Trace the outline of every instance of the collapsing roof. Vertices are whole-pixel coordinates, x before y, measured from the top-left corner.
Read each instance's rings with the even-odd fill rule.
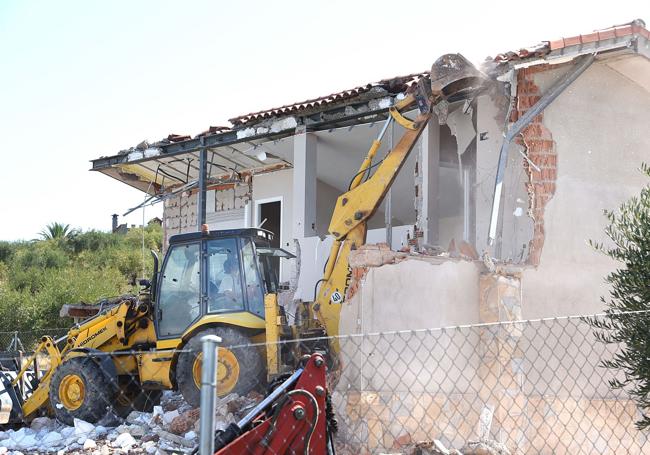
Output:
[[[240,179],[241,174],[257,174],[292,166],[288,160],[272,154],[263,144],[294,135],[297,128],[303,127],[312,131],[327,130],[385,119],[394,99],[403,97],[405,92],[421,78],[428,77],[428,73],[417,73],[384,80],[323,97],[241,116],[231,119],[233,127],[213,127],[195,136],[171,135],[160,141],[153,143],[143,142],[134,147],[120,151],[117,155],[92,159],[92,169],[106,174],[152,195],[185,185],[192,185],[198,178],[199,151],[205,147],[210,151],[208,172],[211,178],[220,182]]]
[[[209,179],[219,183],[241,180],[242,175],[253,175],[289,167],[293,164],[285,157],[274,155],[264,144],[294,135],[297,129],[303,128],[314,132],[384,120],[390,106],[421,79],[430,77],[426,71],[382,80],[329,95],[234,117],[230,119],[232,127],[214,126],[193,137],[173,134],[162,140],[154,143],[143,142],[134,147],[122,151],[115,155],[92,160],[92,169],[104,173],[153,196],[189,188],[196,184],[199,171],[199,150],[209,149]],[[650,57],[650,34],[643,21],[637,20],[630,23],[581,35],[544,42],[536,46],[500,54],[484,67],[485,71],[494,78],[502,79],[505,74],[519,67],[570,60],[580,55],[618,51],[631,51]]]

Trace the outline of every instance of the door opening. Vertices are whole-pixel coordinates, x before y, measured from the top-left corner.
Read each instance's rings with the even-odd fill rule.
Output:
[[[257,225],[273,233],[273,239],[270,246],[278,248],[281,247],[281,231],[282,209],[282,204],[281,200],[272,200],[267,202],[261,201],[257,201]],[[280,277],[280,257],[271,257],[271,264],[275,271],[278,277]]]

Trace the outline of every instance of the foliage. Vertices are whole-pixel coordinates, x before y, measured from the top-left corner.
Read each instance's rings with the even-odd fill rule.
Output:
[[[599,341],[620,346],[612,359],[603,363],[604,367],[615,370],[621,379],[609,381],[611,386],[618,389],[625,388],[635,400],[642,414],[636,424],[639,429],[650,428],[650,344],[650,184],[642,189],[639,197],[634,197],[622,204],[616,212],[605,211],[609,223],[605,231],[612,245],[592,244],[596,248],[620,263],[621,267],[608,275],[606,280],[612,286],[608,300],[602,299],[607,306],[605,317],[589,319],[590,324],[596,328],[595,335]],[[650,177],[650,168],[644,164],[641,170]]]
[[[128,292],[136,292],[138,287],[134,285],[135,277],[143,277],[143,263],[142,244],[144,235],[145,253],[145,266],[144,277],[150,278],[153,266],[149,250],[161,251],[162,231],[160,225],[152,224],[144,228],[131,229],[127,234],[117,234],[94,231],[81,232],[69,229],[68,225],[53,223],[47,227],[48,235],[44,239],[30,242],[0,242],[0,320],[4,324],[0,331],[28,331],[48,333],[48,329],[71,326],[71,320],[64,320],[58,315],[63,304],[70,303],[91,303]],[[65,229],[52,228],[55,224]],[[0,349],[5,341],[0,338]]]
[[[46,229],[42,230],[39,234],[43,240],[63,239],[67,239],[75,236],[78,231],[71,229],[69,224],[65,225],[61,223],[55,222],[46,226]]]

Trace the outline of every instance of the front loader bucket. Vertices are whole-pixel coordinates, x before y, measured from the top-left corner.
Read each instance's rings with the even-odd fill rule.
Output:
[[[431,88],[434,95],[450,102],[460,99],[482,87],[489,78],[475,67],[465,57],[460,54],[445,54],[437,59],[434,63],[431,70]]]
[[[12,386],[12,380],[15,378],[8,372],[0,371],[0,425],[23,422],[23,415],[22,410],[23,398],[18,386]]]

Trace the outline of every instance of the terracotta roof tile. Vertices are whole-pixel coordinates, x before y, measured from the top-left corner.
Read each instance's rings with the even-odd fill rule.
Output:
[[[552,51],[565,48],[566,47],[590,43],[638,34],[650,40],[650,33],[641,19],[638,19],[629,23],[615,26],[585,34],[562,38],[550,41],[543,42],[535,47],[521,49],[518,51],[511,51],[497,55],[494,60],[498,63],[502,63],[534,57],[542,56]]]
[[[254,121],[261,120],[275,116],[285,114],[293,114],[310,109],[322,107],[330,104],[334,104],[348,100],[369,92],[374,88],[381,88],[392,94],[402,92],[415,83],[422,77],[428,76],[429,72],[421,72],[382,80],[372,83],[320,97],[282,106],[250,113],[229,119],[232,124],[236,126],[242,125]]]

